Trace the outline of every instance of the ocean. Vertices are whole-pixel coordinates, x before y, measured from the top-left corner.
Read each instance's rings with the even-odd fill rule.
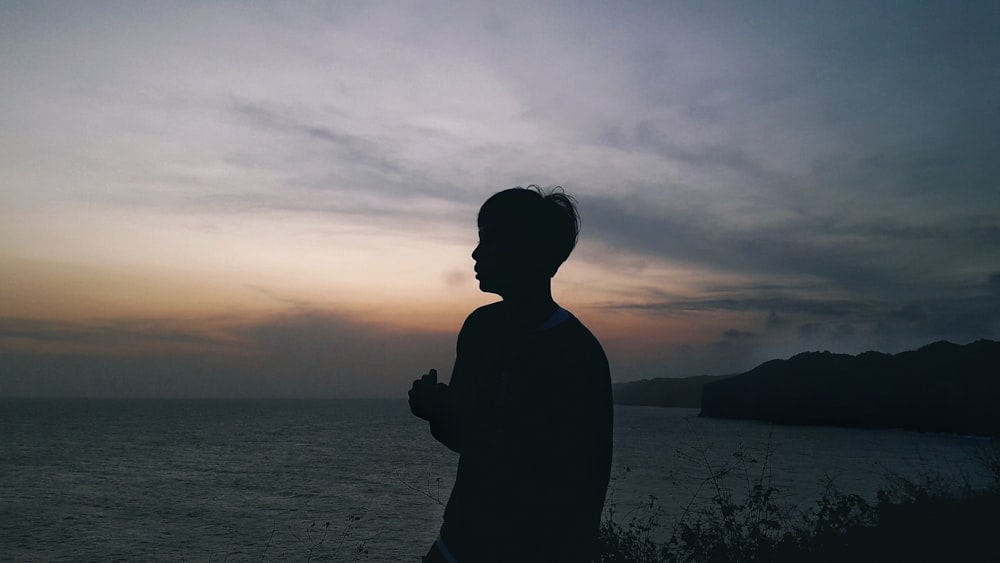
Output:
[[[411,416],[403,400],[188,400],[0,399],[0,561],[218,561],[328,561],[417,562],[435,537],[454,477],[457,456],[433,440],[424,422]],[[779,426],[756,422],[699,418],[697,409],[616,406],[613,478],[607,501],[623,521],[640,513],[654,495],[667,526],[712,494],[707,477],[725,464],[736,465],[725,481],[737,494],[747,490],[747,477],[765,475],[780,492],[779,501],[790,510],[807,510],[831,483],[839,490],[872,498],[891,472],[916,478],[936,472],[977,485],[986,477],[971,455],[983,439],[902,431]]]

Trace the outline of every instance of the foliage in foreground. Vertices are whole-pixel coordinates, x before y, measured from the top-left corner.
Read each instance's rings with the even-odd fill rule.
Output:
[[[667,528],[663,524],[664,512],[653,495],[639,507],[626,525],[618,524],[616,503],[610,502],[600,532],[600,551],[594,563],[819,563],[908,561],[993,562],[997,557],[994,541],[1000,509],[1000,441],[994,441],[973,455],[991,478],[989,486],[976,490],[966,483],[955,485],[940,475],[926,475],[918,481],[890,473],[873,503],[856,494],[842,494],[830,485],[813,507],[799,514],[779,504],[779,490],[772,485],[769,445],[762,463],[738,450],[725,465],[713,465],[703,449],[687,455],[707,468],[706,486],[709,492],[702,503],[691,502],[678,522]],[[360,517],[352,515],[340,526],[310,524],[298,533],[289,526],[282,549],[273,544],[277,531],[274,527],[254,561],[335,561],[368,559],[367,540],[356,537],[354,526]],[[736,475],[746,485],[746,493],[738,498],[725,479]],[[439,497],[423,492],[434,501],[443,504]],[[240,560],[226,555],[221,561]]]
[[[644,517],[634,516],[626,526],[615,522],[615,505],[611,503],[601,529],[599,563],[682,563],[801,562],[970,561],[997,561],[993,539],[1000,510],[1000,443],[995,441],[976,452],[976,459],[993,479],[987,488],[974,490],[967,484],[953,485],[938,474],[914,481],[892,473],[873,503],[856,494],[845,495],[830,487],[814,507],[798,515],[789,514],[777,502],[778,490],[771,485],[769,450],[759,473],[751,476],[750,467],[757,462],[738,451],[731,463],[714,467],[700,451],[710,475],[705,479],[712,494],[705,505],[690,507],[673,527],[666,542],[656,542],[663,514],[652,496],[644,508]],[[742,473],[748,488],[745,498],[737,500],[722,479],[735,470]]]

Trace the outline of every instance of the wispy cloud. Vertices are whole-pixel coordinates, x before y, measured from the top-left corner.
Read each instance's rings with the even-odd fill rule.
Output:
[[[327,107],[321,112],[312,112],[312,116],[299,116],[293,108],[242,101],[234,101],[230,110],[254,130],[259,138],[278,136],[279,142],[266,147],[272,151],[283,145],[280,156],[279,163],[287,164],[290,153],[301,152],[311,155],[314,160],[328,162],[331,168],[348,168],[356,174],[363,172],[378,178],[396,177],[407,172],[399,161],[391,152],[391,147],[356,133],[351,133],[319,121],[331,111]],[[260,158],[269,158],[265,151],[254,156]],[[335,189],[342,186],[327,183],[326,188]]]
[[[222,287],[255,287],[258,298],[288,312],[252,328],[223,323],[215,334],[151,318],[137,305],[131,320],[34,320],[20,308],[0,325],[3,338],[42,345],[216,346],[305,347],[302,357],[365,368],[352,357],[327,355],[312,334],[368,335],[354,347],[367,351],[396,346],[409,355],[408,337],[319,311],[314,289],[296,296],[291,287],[350,287],[360,294],[390,278],[424,300],[461,287],[465,243],[474,244],[476,208],[491,192],[518,184],[562,185],[580,201],[583,223],[579,270],[560,277],[583,307],[634,321],[633,341],[651,342],[640,352],[622,347],[624,372],[647,373],[656,362],[696,373],[806,346],[895,347],[941,338],[1000,337],[996,248],[1000,245],[1000,102],[998,9],[993,3],[875,3],[851,0],[834,4],[635,3],[624,6],[588,1],[502,4],[478,2],[390,5],[375,3],[130,6],[106,4],[68,5],[57,12],[25,2],[0,6],[0,184],[0,259],[38,259],[60,264],[100,261],[97,267],[165,278],[186,273]],[[674,314],[698,320],[697,337],[666,331],[660,340],[646,338],[651,318],[668,323]],[[1,289],[30,294],[16,279]]]
[[[117,354],[128,356],[162,352],[168,350],[191,353],[200,352],[224,352],[234,350],[234,340],[223,331],[201,326],[208,319],[199,319],[195,326],[176,319],[128,317],[85,321],[46,320],[26,318],[0,318],[0,351],[7,352],[21,348],[43,353],[63,354],[70,353],[90,353],[98,355]]]
[[[144,396],[164,394],[180,395],[325,397],[346,396],[404,396],[411,381],[433,366],[447,375],[453,362],[454,335],[385,327],[327,311],[299,310],[254,320],[233,319],[207,330],[194,321],[128,319],[73,323],[7,319],[0,322],[0,345],[28,341],[42,346],[21,346],[11,349],[0,348],[0,395],[86,395],[111,390],[117,395]]]

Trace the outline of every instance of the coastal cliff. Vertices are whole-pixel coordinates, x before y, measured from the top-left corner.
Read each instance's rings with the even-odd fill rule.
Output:
[[[894,355],[868,351],[855,356],[825,352],[802,353],[786,360],[771,360],[743,374],[706,383],[703,388],[700,416],[762,420],[783,424],[888,427],[912,430],[990,436],[1000,436],[1000,342],[981,340],[964,346],[942,341]]]

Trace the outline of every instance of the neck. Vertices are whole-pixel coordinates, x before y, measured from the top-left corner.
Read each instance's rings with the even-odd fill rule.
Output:
[[[554,312],[558,306],[552,297],[551,290],[551,280],[547,278],[543,282],[529,287],[520,288],[516,291],[509,291],[502,295],[503,301],[513,319],[520,324],[534,326],[544,323]]]

